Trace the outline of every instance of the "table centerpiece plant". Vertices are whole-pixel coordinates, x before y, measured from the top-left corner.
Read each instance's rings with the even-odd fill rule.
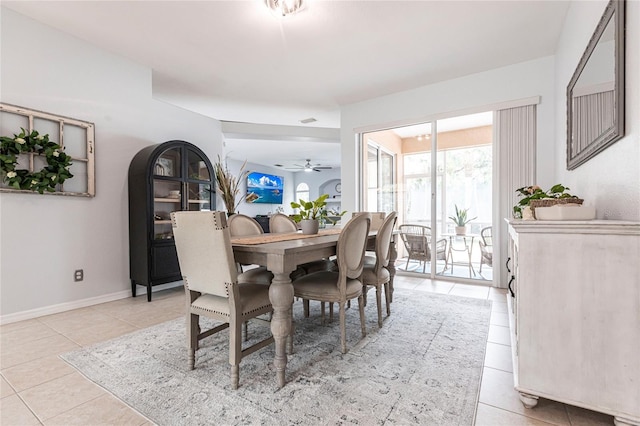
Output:
[[[331,214],[326,210],[326,201],[329,197],[329,194],[322,194],[315,200],[311,201],[307,201],[300,199],[299,202],[292,201],[290,205],[294,209],[298,209],[299,212],[291,216],[294,221],[301,224],[303,234],[314,234],[318,233],[320,221],[328,221],[335,224],[336,220],[328,216]],[[335,217],[336,216],[340,217],[346,213],[346,211],[340,212],[340,213],[332,211],[331,216]]]

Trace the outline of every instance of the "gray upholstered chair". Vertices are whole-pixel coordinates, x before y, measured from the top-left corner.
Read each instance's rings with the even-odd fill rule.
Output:
[[[344,226],[340,234],[337,245],[337,257],[338,271],[321,271],[306,275],[293,281],[294,295],[303,299],[316,300],[321,302],[338,303],[340,320],[341,336],[341,347],[342,353],[347,353],[346,340],[346,321],[345,306],[348,300],[358,297],[362,336],[366,336],[363,299],[363,285],[360,279],[364,265],[364,254],[370,226],[370,214],[362,214],[354,217]]]
[[[226,213],[218,211],[184,211],[171,213],[173,230],[179,263],[184,282],[187,300],[188,367],[192,370],[195,366],[195,354],[200,340],[229,327],[229,362],[231,366],[231,384],[233,389],[237,389],[239,382],[239,365],[243,357],[252,353],[268,345],[275,340],[271,336],[247,348],[242,349],[242,323],[273,310],[268,295],[269,287],[258,284],[238,283],[238,274],[234,259],[226,217]],[[211,329],[201,332],[199,319],[202,314],[224,323]]]
[[[481,256],[479,272],[482,273],[482,265],[485,264],[492,267],[492,253],[493,249],[492,240],[492,227],[486,227],[481,230],[481,239],[479,240],[479,244],[481,252]]]
[[[386,212],[368,212],[371,216],[371,222],[370,231],[378,231],[382,225],[384,221],[386,214]],[[351,217],[354,217],[363,212],[353,212]]]
[[[278,213],[271,216],[269,221],[270,231],[273,233],[286,233],[297,232],[298,230],[296,222],[288,216]],[[327,270],[336,270],[336,264],[328,259],[327,259],[317,261],[309,262],[298,266],[298,269],[290,276],[294,279],[304,274]]]
[[[270,216],[269,221],[269,228],[271,233],[289,233],[298,231],[298,227],[295,221],[288,216],[281,213],[277,213]]]
[[[431,261],[431,228],[423,225],[404,224],[399,226],[400,235],[408,254],[406,268],[412,259],[423,262],[423,274],[426,270],[426,263]],[[436,260],[445,260],[445,271],[448,265],[447,256],[447,244],[446,239],[441,239],[436,242]]]
[[[369,287],[376,287],[376,296],[378,319],[378,325],[382,328],[382,308],[381,297],[382,287],[384,286],[387,316],[390,316],[390,296],[389,289],[390,273],[387,267],[389,263],[390,255],[390,247],[393,230],[396,222],[397,216],[396,212],[392,212],[387,215],[377,233],[375,244],[375,256],[366,256],[362,276],[364,297],[366,301],[366,293]]]
[[[231,237],[243,237],[263,234],[264,232],[259,223],[254,219],[248,216],[241,214],[232,214],[227,220]],[[236,264],[240,274],[238,278],[240,282],[256,283],[257,284],[270,285],[274,275],[263,266],[248,268],[244,268],[243,265]]]

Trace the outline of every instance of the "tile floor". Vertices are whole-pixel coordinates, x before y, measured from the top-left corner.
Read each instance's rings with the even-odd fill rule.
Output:
[[[43,425],[147,425],[152,423],[96,385],[86,379],[74,369],[58,358],[59,354],[182,316],[184,311],[182,287],[155,293],[153,303],[147,303],[144,295],[1,326],[0,381],[0,424],[4,426]],[[492,300],[493,306],[482,381],[475,425],[613,425],[613,418],[609,416],[551,401],[541,399],[535,409],[524,409],[513,388],[512,369],[505,291],[487,287],[430,280],[416,277],[396,276],[395,286],[417,290]]]

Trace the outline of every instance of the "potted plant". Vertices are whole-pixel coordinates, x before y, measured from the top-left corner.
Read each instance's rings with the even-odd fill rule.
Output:
[[[566,187],[561,184],[555,184],[547,191],[543,191],[540,186],[535,185],[519,188],[516,191],[521,198],[519,202],[513,207],[513,218],[520,219],[531,220],[535,219],[534,212],[535,207],[543,207],[558,204],[565,204],[569,203],[576,204],[582,204],[584,200],[567,192],[570,188]]]
[[[292,218],[295,222],[300,223],[303,234],[314,234],[318,233],[319,225],[319,219],[327,219],[327,212],[325,208],[326,204],[326,200],[329,196],[329,194],[323,194],[313,201],[309,201],[299,200],[299,202],[291,201],[291,207],[295,209],[299,209],[299,212],[293,215]]]
[[[455,206],[456,215],[448,217],[456,224],[455,231],[456,235],[466,235],[466,224],[477,218],[477,217],[472,218],[468,218],[468,209],[459,209],[456,204]]]
[[[218,154],[217,160],[213,165],[213,171],[215,176],[216,186],[229,215],[234,214],[240,202],[238,198],[240,188],[240,184],[246,177],[249,171],[245,171],[246,161],[241,166],[238,176],[235,176],[229,169],[226,160],[222,161]]]

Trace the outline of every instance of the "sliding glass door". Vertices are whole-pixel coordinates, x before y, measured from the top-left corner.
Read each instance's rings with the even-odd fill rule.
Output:
[[[367,142],[367,156],[365,172],[367,187],[365,199],[363,204],[366,206],[366,211],[377,212],[390,212],[396,210],[396,192],[395,183],[396,169],[395,165],[396,161],[396,156],[390,151],[371,140]]]
[[[482,280],[492,280],[492,265],[482,255],[482,242],[486,253],[490,230],[492,219],[492,112],[457,117],[365,134],[363,139],[366,154],[363,181],[366,185],[364,207],[370,211],[399,211],[398,225],[416,225],[428,238],[428,250],[420,255],[413,256],[409,247],[399,246],[399,257],[396,267],[401,271],[424,273],[431,277]],[[399,197],[394,202],[396,190]],[[397,190],[393,182],[399,182]],[[482,233],[488,238],[484,242]]]

